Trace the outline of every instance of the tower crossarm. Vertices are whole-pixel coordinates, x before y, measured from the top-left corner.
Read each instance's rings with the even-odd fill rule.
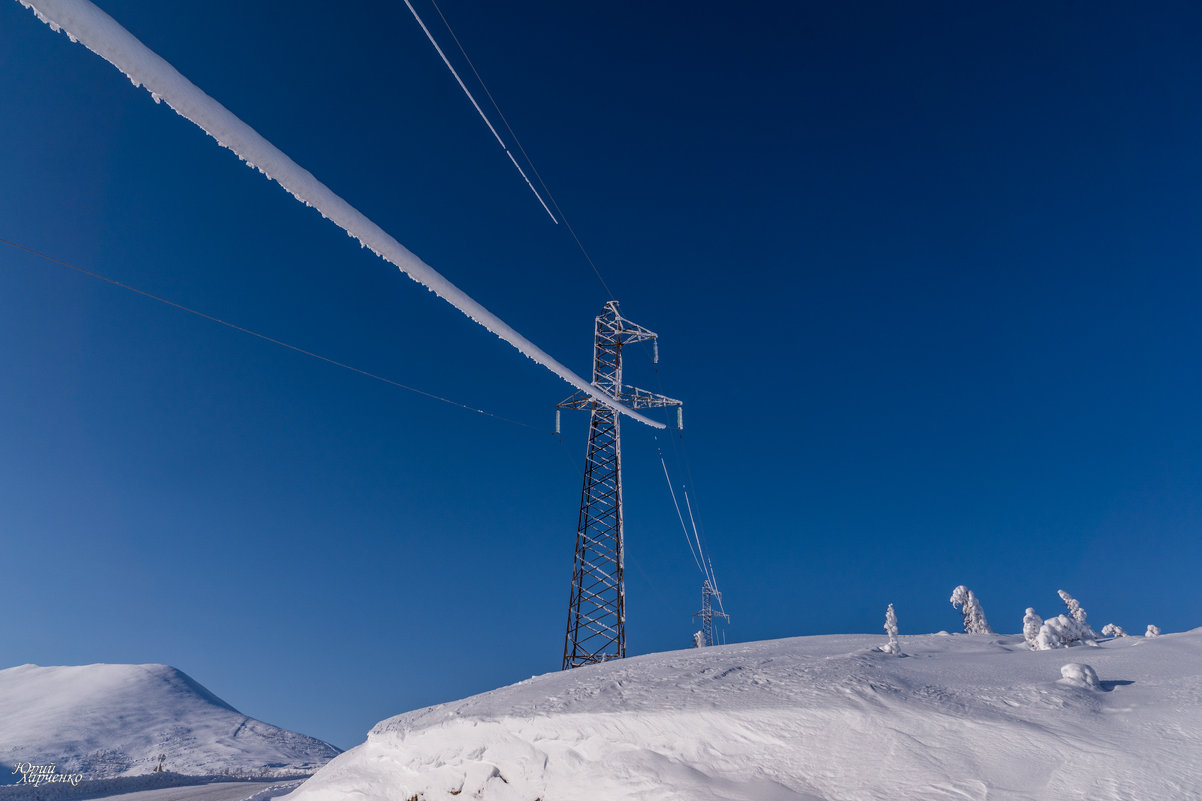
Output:
[[[623,317],[618,310],[618,301],[608,301],[598,319],[599,326],[608,329],[615,338],[619,339],[622,344],[628,344],[645,341],[656,341],[658,336],[656,333]]]
[[[676,407],[684,405],[682,401],[635,387],[626,384],[618,398],[636,408],[653,408]],[[593,409],[598,403],[593,397],[581,391],[574,394],[555,405],[561,409]]]
[[[656,393],[627,385],[623,388],[622,399],[626,401],[634,408],[651,408],[682,407],[684,402]]]
[[[592,404],[597,401],[583,391],[579,391],[555,405],[557,409],[592,409]]]
[[[677,408],[677,429],[683,428],[682,413],[683,402],[679,400],[628,385],[624,385],[621,394],[615,397],[635,409],[662,408]],[[596,409],[600,404],[593,397],[583,392],[577,392],[567,398],[556,405],[557,417],[556,431],[558,434],[558,410],[565,409]]]

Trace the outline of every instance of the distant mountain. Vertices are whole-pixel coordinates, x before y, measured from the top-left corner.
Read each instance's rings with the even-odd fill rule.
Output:
[[[1091,646],[1031,652],[1020,635],[903,635],[901,657],[881,652],[884,634],[816,636],[646,655],[537,677],[478,696],[396,716],[375,726],[365,743],[336,758],[291,794],[286,801],[382,801],[461,798],[491,801],[896,801],[900,799],[1003,799],[1009,801],[1183,801],[1202,798],[1202,629],[1150,639],[1128,636]]]
[[[5,766],[0,783],[9,782],[12,765],[55,763],[58,773],[82,773],[88,779],[150,773],[164,754],[163,769],[184,774],[276,775],[314,771],[340,751],[321,740],[275,727],[242,714],[180,670],[166,665],[99,665],[46,667],[28,665],[0,670],[0,766]]]

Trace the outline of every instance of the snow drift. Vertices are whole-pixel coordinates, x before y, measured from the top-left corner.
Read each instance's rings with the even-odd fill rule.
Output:
[[[183,774],[277,775],[311,772],[340,752],[333,746],[309,736],[289,731],[245,716],[178,669],[163,665],[96,665],[47,668],[29,664],[0,671],[0,763],[6,780],[13,764],[56,764],[58,773],[83,773],[86,780],[148,773],[156,766],[160,754],[165,755],[164,769]]]
[[[531,801],[770,799],[799,801],[888,799],[1159,800],[1202,798],[1202,629],[1152,640],[1123,637],[1086,650],[1098,685],[1061,678],[1088,674],[1083,665],[1065,666],[1066,651],[1030,651],[1021,635],[926,635],[902,637],[905,659],[880,653],[881,636],[857,635],[811,637],[656,654],[546,675],[464,700],[400,715],[376,725],[364,744],[336,758],[287,798],[291,801],[472,798]]]

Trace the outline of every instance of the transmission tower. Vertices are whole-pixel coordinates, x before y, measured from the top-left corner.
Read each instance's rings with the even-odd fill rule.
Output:
[[[721,609],[721,593],[715,589],[708,578],[703,582],[702,593],[702,603],[701,610],[692,617],[702,619],[703,646],[714,646],[713,625],[713,617],[722,618],[729,622],[730,616],[723,611],[713,611],[711,598],[716,598]]]
[[[626,644],[625,629],[624,553],[619,413],[580,391],[557,405],[555,431],[559,432],[559,409],[589,409],[590,425],[576,541],[569,611],[562,666],[563,670],[625,657]],[[622,346],[645,341],[653,342],[653,363],[659,360],[656,334],[621,317],[617,301],[608,301],[595,321],[593,385],[608,396],[635,409],[671,407],[677,408],[677,428],[681,428],[681,401],[622,384]]]

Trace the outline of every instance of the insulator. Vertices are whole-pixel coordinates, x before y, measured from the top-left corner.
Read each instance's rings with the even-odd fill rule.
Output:
[[[682,410],[682,406],[677,406],[677,429],[682,431],[683,427]]]
[[[561,410],[557,408],[555,416],[555,434],[558,435],[560,434],[560,424]]]

